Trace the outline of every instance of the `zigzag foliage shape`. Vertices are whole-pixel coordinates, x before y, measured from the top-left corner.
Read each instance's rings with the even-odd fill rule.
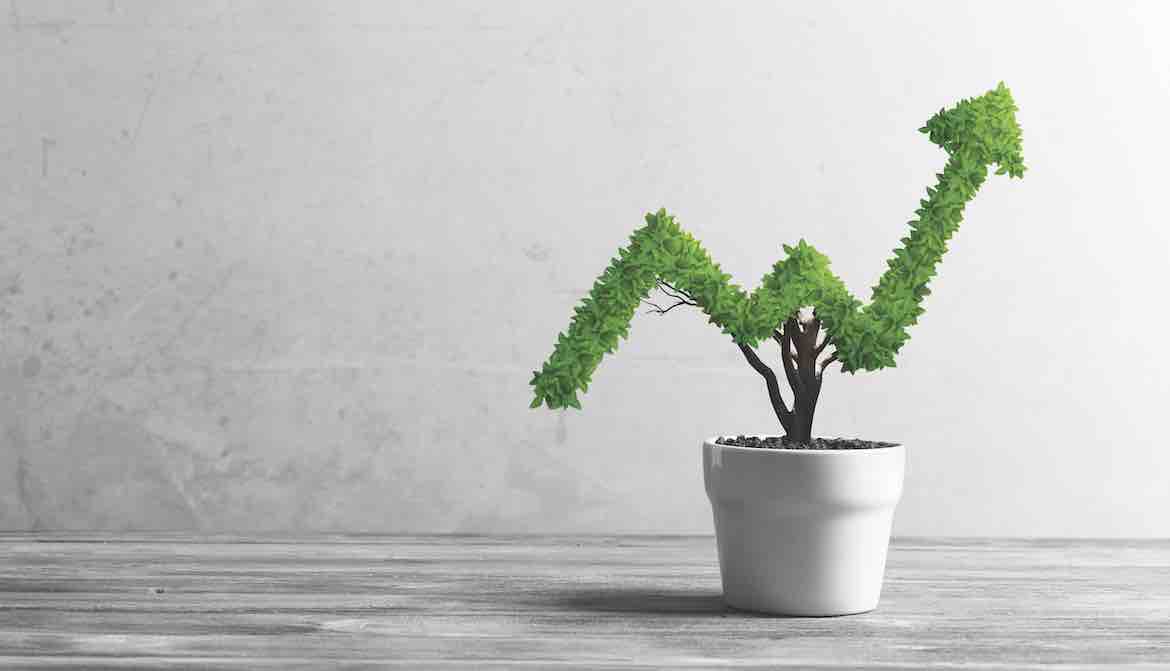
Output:
[[[911,231],[896,248],[867,305],[850,294],[841,280],[829,270],[829,259],[802,239],[794,246],[783,245],[786,257],[778,262],[749,296],[712,260],[707,251],[664,210],[646,215],[646,224],[634,232],[627,247],[621,249],[578,306],[567,330],[559,335],[553,353],[531,380],[535,396],[532,406],[581,408],[577,392],[587,390],[592,374],[605,354],[615,352],[620,337],[625,339],[637,307],[661,279],[690,294],[713,323],[739,343],[754,347],[803,306],[811,306],[831,339],[844,371],[875,370],[895,365],[895,355],[908,339],[907,330],[924,311],[920,304],[930,292],[927,286],[961,221],[965,206],[986,179],[989,165],[998,165],[997,173],[1019,178],[1023,175],[1021,132],[1015,118],[1016,106],[1008,88],[1003,83],[980,97],[964,100],[933,115],[920,130],[949,154],[948,162],[909,223]]]

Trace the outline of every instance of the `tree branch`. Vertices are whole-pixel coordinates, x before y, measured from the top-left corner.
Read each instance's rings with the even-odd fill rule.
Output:
[[[815,356],[819,356],[827,346],[831,343],[832,339],[831,334],[826,334],[824,340],[817,347],[815,351]]]
[[[794,350],[794,342],[799,333],[799,327],[795,318],[790,318],[785,323],[783,334],[781,357],[788,382],[794,393],[803,393],[805,389],[803,382],[797,372],[796,357]]]
[[[650,301],[643,299],[643,303],[650,305],[653,309],[647,310],[646,314],[656,313],[657,314],[663,315],[675,308],[681,305],[697,305],[686,301],[679,301],[665,308],[662,307]]]
[[[662,280],[658,280],[658,289],[671,298],[677,301],[673,304],[665,308],[653,302],[643,298],[641,302],[648,305],[652,308],[645,313],[649,314],[654,313],[662,315],[681,305],[698,306],[698,304],[689,293],[677,289],[668,283]]]
[[[770,400],[777,417],[786,433],[790,430],[792,414],[785,404],[780,394],[778,382],[773,370],[763,362],[751,347],[737,342],[739,348],[748,362],[765,380]]]
[[[680,289],[665,281],[666,280],[658,279],[658,287],[660,291],[677,300],[685,300],[697,305],[694,300],[694,297],[690,293]]]
[[[822,378],[825,370],[829,365],[838,360],[836,351],[833,354],[823,361],[820,365],[820,369],[818,375],[818,379]]]
[[[820,320],[814,317],[803,329],[803,334],[807,343],[815,346],[816,340],[821,328],[821,324]]]

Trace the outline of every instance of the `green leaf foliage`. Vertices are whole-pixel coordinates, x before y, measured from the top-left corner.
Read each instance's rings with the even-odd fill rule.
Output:
[[[1004,83],[980,97],[962,100],[951,109],[938,111],[920,130],[950,155],[936,185],[928,189],[901,247],[896,248],[867,305],[850,294],[841,280],[831,272],[829,259],[803,240],[783,248],[786,254],[749,296],[713,261],[705,249],[664,210],[646,215],[645,225],[636,230],[578,306],[567,330],[558,336],[553,353],[531,380],[534,391],[533,406],[581,408],[577,392],[586,391],[592,375],[605,354],[615,352],[620,338],[626,338],[637,307],[661,279],[690,294],[713,323],[738,342],[752,347],[770,336],[781,323],[804,306],[812,306],[834,345],[844,371],[875,370],[895,365],[895,355],[908,339],[907,329],[918,321],[931,278],[962,218],[964,209],[986,179],[989,165],[999,166],[996,174],[1023,177],[1021,133],[1015,118],[1017,107]]]

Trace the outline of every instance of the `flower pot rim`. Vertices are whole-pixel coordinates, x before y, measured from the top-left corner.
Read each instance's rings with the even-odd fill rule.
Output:
[[[843,455],[865,453],[884,453],[905,448],[901,442],[882,447],[843,449],[773,448],[749,447],[716,443],[717,438],[730,437],[730,434],[721,434],[704,439],[704,446],[708,446],[732,450],[747,452],[783,453],[809,455]],[[779,437],[778,434],[738,434],[734,436],[740,435],[764,439],[768,438]]]

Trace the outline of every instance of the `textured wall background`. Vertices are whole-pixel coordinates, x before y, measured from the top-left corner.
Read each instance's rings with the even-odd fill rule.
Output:
[[[709,531],[700,475],[699,440],[719,432],[775,431],[761,382],[728,339],[694,313],[637,317],[629,343],[598,372],[582,413],[530,412],[527,384],[579,299],[647,210],[668,206],[740,282],[753,287],[787,243],[804,236],[827,253],[852,289],[865,297],[945,155],[914,130],[937,109],[1007,80],[1020,105],[1030,172],[1023,182],[993,178],[974,202],[938,277],[926,316],[893,371],[828,379],[818,415],[820,434],[901,440],[911,449],[907,488],[895,529],[899,534],[1170,535],[1170,449],[1164,433],[1170,374],[1166,353],[1170,236],[1164,199],[1170,132],[1170,10],[1160,3],[802,3],[746,4],[265,2],[9,2],[0,44],[0,528],[325,529],[463,531]]]

